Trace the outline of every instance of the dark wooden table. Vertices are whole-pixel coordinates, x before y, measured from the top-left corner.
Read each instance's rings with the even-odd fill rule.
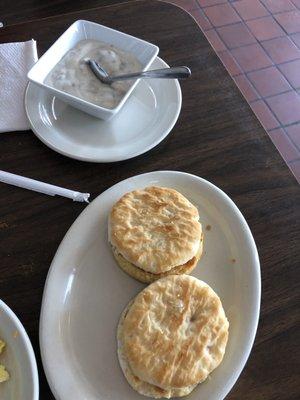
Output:
[[[12,9],[16,10],[15,2],[2,0],[0,8],[1,19],[10,26],[0,30],[0,42],[18,41],[36,38],[40,56],[73,21],[80,18],[99,22],[159,44],[161,56],[171,65],[188,64],[193,71],[193,78],[182,83],[183,103],[181,115],[171,134],[152,151],[134,159],[113,164],[90,164],[68,159],[48,149],[30,132],[1,134],[0,169],[70,188],[91,192],[93,198],[112,185],[132,175],[155,170],[168,169],[184,171],[198,175],[213,182],[225,191],[236,203],[247,219],[257,244],[262,267],[262,302],[260,323],[254,347],[246,367],[227,399],[252,400],[299,399],[299,337],[300,189],[296,181],[194,21],[190,16],[177,7],[154,1],[131,2],[83,11],[83,7],[89,8],[101,2],[83,1],[17,1],[22,5],[13,17]],[[32,341],[37,356],[40,375],[40,396],[42,400],[54,399],[47,384],[40,359],[38,341],[38,323],[44,283],[50,263],[61,240],[69,227],[86,205],[60,198],[53,198],[1,184],[0,189],[0,296],[20,317]],[[13,24],[23,19],[40,18],[29,23]],[[76,2],[78,12],[69,13]],[[43,19],[47,14],[65,14]]]

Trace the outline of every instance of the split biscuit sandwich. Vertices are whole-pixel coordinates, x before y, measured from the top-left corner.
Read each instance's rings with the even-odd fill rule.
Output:
[[[149,283],[171,274],[188,274],[194,269],[202,254],[203,246],[203,236],[202,229],[197,208],[187,199],[177,191],[169,188],[161,187],[147,187],[147,188],[126,193],[113,207],[109,217],[109,238],[114,256],[119,266],[132,277],[142,282]]]
[[[160,279],[149,285],[132,300],[123,312],[119,321],[117,334],[118,344],[118,356],[121,368],[129,384],[140,394],[155,398],[168,398],[188,395],[197,385],[205,380],[208,376],[222,361],[227,344],[229,324],[219,298],[215,292],[206,283],[188,275],[171,275]]]

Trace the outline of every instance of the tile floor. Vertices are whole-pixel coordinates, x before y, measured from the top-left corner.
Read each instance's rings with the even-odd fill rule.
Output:
[[[267,132],[300,184],[300,0],[165,0],[180,6],[193,15],[202,30]]]

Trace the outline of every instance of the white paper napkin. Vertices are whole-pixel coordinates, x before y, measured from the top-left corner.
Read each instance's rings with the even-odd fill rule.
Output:
[[[24,95],[26,86],[28,81],[27,76],[28,72],[37,60],[37,49],[35,40],[31,40],[26,42],[20,42],[0,44],[0,132],[4,132],[21,130],[25,130],[29,129],[29,123],[25,113],[24,102]]]

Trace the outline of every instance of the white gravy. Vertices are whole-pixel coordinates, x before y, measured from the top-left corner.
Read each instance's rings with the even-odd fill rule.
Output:
[[[65,55],[51,71],[45,79],[45,83],[55,88],[100,106],[110,109],[116,107],[133,82],[131,81],[115,82],[110,85],[100,82],[95,76],[85,61],[88,58],[97,61],[109,74],[113,75],[137,72],[142,69],[141,65],[137,58],[132,54],[124,51],[106,43],[94,40],[82,40],[72,49],[68,51]]]

